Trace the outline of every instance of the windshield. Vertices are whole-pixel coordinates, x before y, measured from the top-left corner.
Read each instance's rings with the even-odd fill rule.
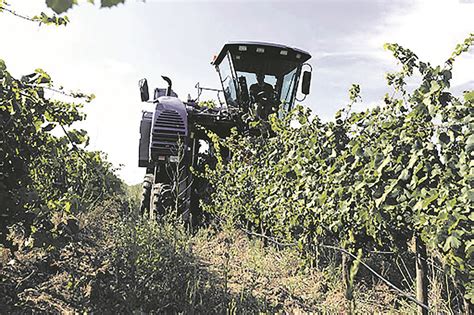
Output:
[[[299,73],[301,66],[295,61],[282,60],[279,58],[269,58],[241,55],[239,54],[233,55],[228,52],[217,67],[222,84],[223,90],[227,104],[232,107],[242,108],[246,112],[253,103],[259,101],[259,97],[270,98],[276,107],[276,111],[290,111],[295,95],[295,88],[298,82]]]
[[[250,89],[252,85],[254,85],[258,84],[257,82],[257,78],[255,73],[245,72],[241,71],[237,71],[237,76],[239,79],[239,81],[243,80],[240,78],[244,77],[248,90],[249,94],[250,93]],[[264,75],[264,82],[271,85],[274,91],[275,90],[276,91],[277,78],[275,76],[271,75]]]
[[[297,72],[297,68],[282,77],[280,80],[274,75],[264,75],[264,82],[270,85],[273,90],[276,94],[282,105],[282,109],[286,111],[290,109],[296,77]],[[257,85],[257,77],[256,73],[245,72],[241,71],[236,71],[240,83],[244,77],[249,95],[253,94],[252,93],[252,86]]]

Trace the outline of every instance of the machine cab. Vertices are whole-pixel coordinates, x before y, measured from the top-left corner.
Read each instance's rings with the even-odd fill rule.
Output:
[[[267,117],[272,112],[287,112],[293,107],[303,66],[307,60],[311,57],[307,52],[297,49],[275,44],[252,42],[227,43],[212,62],[219,74],[227,106],[247,111],[254,105],[260,106],[263,118]],[[304,71],[301,92],[305,95],[309,94],[309,89],[312,72]]]

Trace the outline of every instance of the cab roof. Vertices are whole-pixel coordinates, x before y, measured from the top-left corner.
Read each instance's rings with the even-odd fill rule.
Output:
[[[276,62],[286,64],[302,64],[311,58],[311,55],[307,52],[299,49],[277,44],[261,42],[232,42],[225,44],[217,57],[210,63],[218,67],[228,52],[230,52],[234,60],[236,70],[252,72],[256,66],[263,61],[275,60]],[[285,72],[283,68],[276,72]]]

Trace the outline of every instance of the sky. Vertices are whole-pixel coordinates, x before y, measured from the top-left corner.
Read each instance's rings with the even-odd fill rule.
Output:
[[[0,58],[6,62],[9,71],[16,77],[33,72],[38,67],[48,72],[58,86],[95,94],[97,98],[85,107],[87,120],[74,126],[88,130],[91,141],[89,149],[104,151],[115,166],[123,165],[118,173],[128,184],[135,184],[143,179],[144,169],[138,168],[138,152],[139,126],[142,110],[152,110],[152,105],[140,102],[138,80],[146,76],[151,87],[165,87],[166,83],[159,76],[167,74],[173,81],[173,88],[182,100],[186,100],[188,93],[196,97],[196,82],[205,87],[220,87],[217,73],[209,63],[227,41],[259,41],[276,43],[302,49],[313,55],[309,62],[313,68],[311,93],[303,103],[324,120],[331,120],[334,113],[348,102],[348,90],[353,83],[360,84],[363,102],[356,106],[354,110],[362,110],[380,103],[385,93],[389,92],[384,79],[385,73],[398,69],[395,60],[383,47],[385,42],[397,43],[412,50],[423,60],[441,65],[450,55],[455,46],[474,31],[474,0],[439,0],[415,1],[383,0],[269,1],[143,1],[127,0],[125,4],[112,8],[101,9],[84,1],[66,13],[71,21],[66,27],[42,26],[4,13],[0,14]],[[457,62],[454,69],[452,85],[455,92],[474,89],[474,51],[470,50]],[[43,0],[9,0],[10,8],[24,15],[33,16],[42,11],[52,13],[46,7]],[[216,98],[211,94],[204,97]]]

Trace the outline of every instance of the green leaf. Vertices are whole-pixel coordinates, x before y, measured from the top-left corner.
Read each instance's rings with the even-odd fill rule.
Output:
[[[447,238],[443,247],[444,252],[445,251],[447,251],[450,249],[458,249],[461,244],[460,240],[456,237],[453,235],[452,235]]]
[[[398,183],[398,180],[393,180],[389,186],[388,184],[385,188],[383,195],[379,198],[375,200],[375,203],[378,208],[385,200],[392,191]]]
[[[428,207],[433,201],[437,199],[439,194],[437,192],[435,193],[434,193],[423,201],[422,206],[424,208]]]
[[[70,9],[73,5],[77,4],[77,0],[46,0],[46,3],[48,7],[52,9],[55,13],[60,14],[65,12]]]
[[[450,137],[444,132],[443,132],[439,134],[439,140],[444,143],[447,144],[450,142]]]
[[[444,79],[445,82],[449,82],[450,79],[451,81],[452,76],[452,72],[449,70],[445,70],[442,72]]]
[[[399,179],[403,181],[408,181],[410,178],[410,173],[408,169],[404,169],[400,174]]]
[[[430,83],[431,87],[430,90],[430,94],[432,94],[436,92],[440,89],[440,86],[438,82],[433,80]]]
[[[47,132],[53,130],[56,125],[52,123],[49,124],[42,128],[44,132],[45,131]]]
[[[126,1],[124,0],[101,0],[101,7],[110,7],[115,6],[121,3],[123,3]]]
[[[469,102],[474,100],[474,89],[473,91],[469,91],[464,93],[464,98],[466,102]]]
[[[465,245],[465,251],[468,256],[469,256],[470,254],[471,256],[474,251],[474,240],[470,239],[472,240],[468,240]]]
[[[385,158],[379,166],[378,165],[377,172],[380,173],[381,173],[387,164],[390,163],[391,159],[392,159],[390,155],[386,156]]]
[[[71,202],[67,201],[68,202],[65,202],[64,206],[64,210],[66,213],[70,213],[71,211]]]
[[[466,151],[469,155],[473,150],[474,152],[474,134],[471,134],[468,138],[466,142]]]
[[[51,77],[43,70],[39,68],[35,70],[35,73],[39,75],[36,79],[36,81],[38,84],[49,83],[51,82]]]

